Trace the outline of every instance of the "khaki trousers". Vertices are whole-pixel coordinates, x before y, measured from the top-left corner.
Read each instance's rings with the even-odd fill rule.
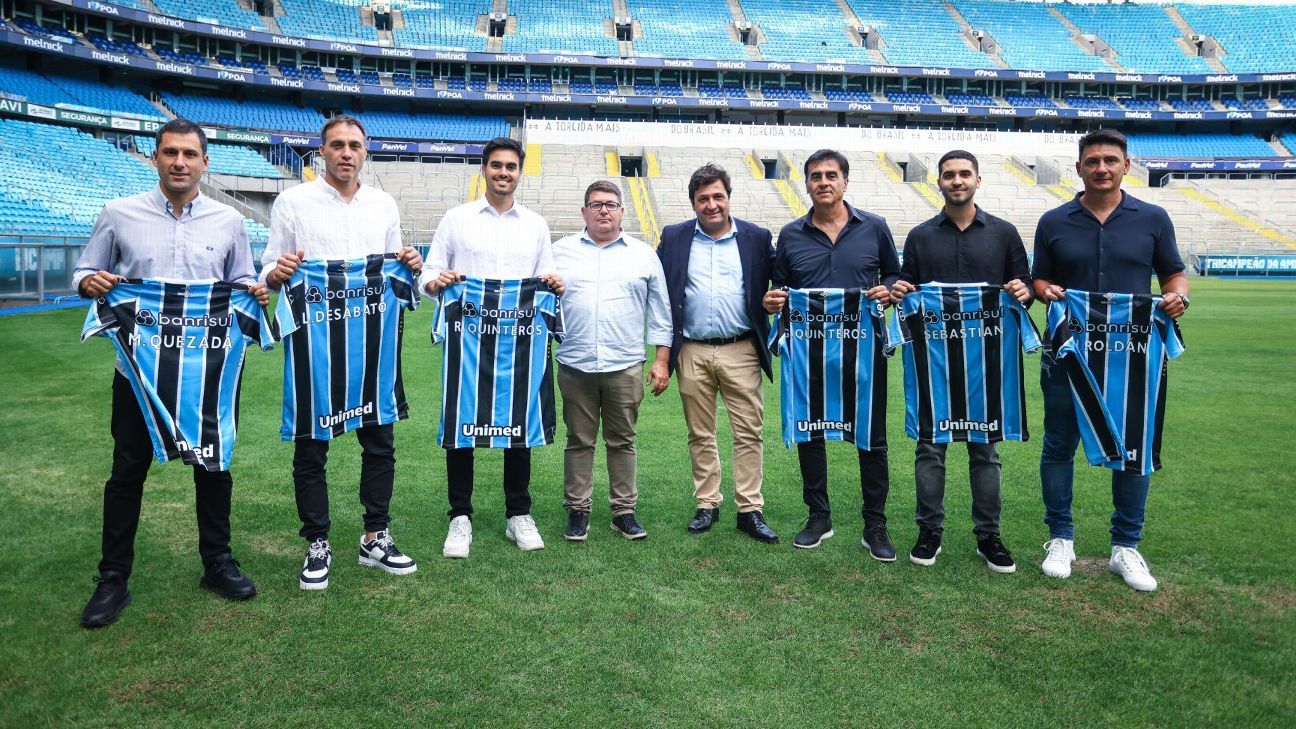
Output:
[[[722,474],[716,439],[718,393],[729,413],[733,435],[733,466],[734,500],[739,513],[762,510],[764,504],[761,492],[763,476],[763,387],[760,364],[753,339],[722,345],[709,345],[685,340],[681,348],[678,361],[678,384],[688,431],[688,439],[695,491],[698,508],[717,508],[723,499],[720,490]]]
[[[592,505],[594,452],[601,419],[606,452],[610,491],[609,501],[613,517],[634,512],[637,500],[637,470],[636,427],[639,408],[644,396],[643,367],[641,363],[620,371],[601,373],[586,373],[559,363],[558,381],[563,401],[563,417],[567,430],[567,441],[564,453],[564,505],[567,510],[589,513]]]

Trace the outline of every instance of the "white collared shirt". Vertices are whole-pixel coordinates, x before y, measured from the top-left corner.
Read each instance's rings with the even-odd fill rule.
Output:
[[[553,246],[554,261],[566,287],[562,299],[564,338],[557,348],[556,357],[560,363],[586,373],[616,372],[643,362],[645,358],[645,329],[647,344],[668,347],[672,342],[672,324],[662,265],[652,247],[625,233],[606,246],[598,246],[585,231],[559,239]]]
[[[503,213],[496,211],[484,197],[448,210],[438,225],[419,283],[422,288],[437,278],[442,270],[453,270],[465,276],[498,279],[520,279],[555,273],[550,232],[545,219],[516,200],[511,208]]]
[[[273,205],[269,240],[263,255],[261,277],[263,282],[281,255],[303,250],[308,259],[354,259],[372,254],[397,252],[402,248],[398,206],[390,195],[369,185],[360,185],[350,203],[345,202],[338,191],[321,176],[312,182],[304,183],[281,193]]]

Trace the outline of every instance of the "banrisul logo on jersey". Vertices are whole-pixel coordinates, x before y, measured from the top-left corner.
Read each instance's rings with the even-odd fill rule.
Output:
[[[788,312],[789,323],[805,325],[791,327],[789,333],[792,338],[812,340],[821,339],[867,339],[867,330],[861,327],[861,313],[857,311],[833,313],[817,313],[812,310],[793,308]],[[818,324],[824,326],[812,326]]]
[[[950,340],[997,336],[1002,334],[1002,322],[1003,312],[1001,308],[951,312],[941,311],[923,306],[924,335],[927,340]],[[967,322],[968,326],[959,326]]]
[[[532,336],[540,332],[539,326],[535,321],[537,311],[534,307],[522,309],[514,308],[488,308],[471,301],[463,301],[462,306],[462,317],[451,325],[456,332],[478,335],[521,336]]]

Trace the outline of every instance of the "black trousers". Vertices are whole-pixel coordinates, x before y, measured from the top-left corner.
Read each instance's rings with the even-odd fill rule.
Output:
[[[144,417],[128,380],[120,373],[115,373],[112,388],[111,428],[114,444],[112,472],[104,488],[102,555],[98,570],[102,576],[114,572],[128,579],[133,569],[134,544],[140,517],[144,482],[153,459],[153,448]],[[199,537],[199,554],[204,565],[212,565],[230,553],[230,521],[232,478],[228,471],[212,472],[195,465],[194,472],[196,513]]]
[[[360,501],[365,510],[364,526],[367,533],[385,530],[390,521],[389,506],[393,490],[395,461],[393,425],[389,424],[358,428],[355,433],[362,450],[362,460],[359,489]],[[304,439],[296,441],[293,465],[293,472],[297,509],[302,525],[299,534],[308,540],[327,539],[330,527],[328,490],[326,478],[326,466],[331,440]]]
[[[506,512],[506,518],[529,514],[532,503],[529,491],[531,471],[531,448],[509,448],[503,450],[504,472],[503,476]],[[448,493],[450,508],[448,515],[452,518],[463,515],[471,516],[473,512],[471,501],[473,490],[475,448],[454,448],[446,450]]]
[[[887,452],[879,449],[871,450],[857,449],[863,506],[861,512],[866,525],[886,524],[885,506],[889,488],[889,474]],[[821,441],[798,443],[798,456],[803,482],[803,498],[811,512],[831,512],[827,486],[827,460],[825,443]]]

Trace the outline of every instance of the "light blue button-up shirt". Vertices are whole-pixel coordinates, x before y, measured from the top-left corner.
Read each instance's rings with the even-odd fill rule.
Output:
[[[565,286],[562,302],[564,337],[557,349],[556,357],[560,363],[586,373],[617,372],[643,362],[645,358],[645,342],[659,347],[672,344],[672,324],[662,264],[650,246],[632,236],[624,235],[605,246],[598,246],[583,232],[565,237],[553,244],[554,262]]]
[[[741,260],[738,248],[736,226],[732,221],[727,232],[718,238],[712,238],[703,231],[700,224],[696,225],[689,256],[687,283],[685,289],[683,336],[689,339],[707,339],[736,336],[750,330],[752,326],[746,306]]]
[[[171,205],[159,187],[147,192],[110,201],[100,213],[74,270],[72,283],[77,289],[84,278],[102,270],[128,278],[156,278],[177,281],[200,281],[219,280],[238,283],[254,283],[255,278],[250,245],[241,215],[231,207],[200,194],[186,206],[178,219],[172,214]]]

